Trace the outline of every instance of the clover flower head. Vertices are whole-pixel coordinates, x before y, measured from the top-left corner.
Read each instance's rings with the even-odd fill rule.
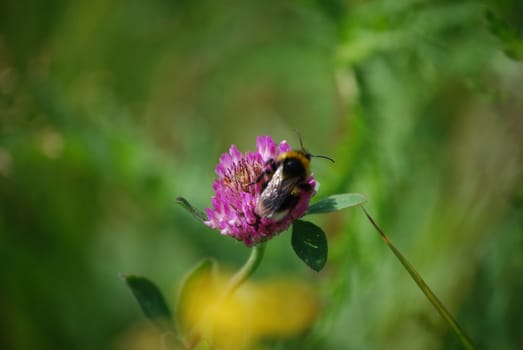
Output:
[[[216,169],[218,177],[214,182],[213,187],[215,194],[212,199],[212,208],[206,208],[207,219],[204,223],[211,228],[219,230],[221,234],[230,236],[242,241],[249,247],[267,240],[287,229],[293,221],[303,216],[308,208],[309,202],[315,191],[315,181],[312,174],[306,181],[310,190],[300,189],[298,202],[284,217],[277,220],[260,216],[257,212],[257,203],[264,187],[257,181],[261,173],[265,171],[267,162],[271,159],[277,159],[280,154],[290,151],[291,149],[287,142],[282,140],[277,146],[270,136],[261,136],[256,139],[256,152],[247,152],[243,155],[235,145],[231,146],[228,153],[222,154]]]

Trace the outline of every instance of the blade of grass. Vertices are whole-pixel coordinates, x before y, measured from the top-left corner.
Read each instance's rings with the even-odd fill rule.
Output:
[[[471,340],[460,326],[452,315],[432,291],[420,275],[412,265],[394,245],[372,218],[363,206],[361,207],[370,222],[380,235],[385,242],[408,272],[417,285],[443,318],[450,326],[460,340],[464,348],[468,350],[474,350],[475,348]]]

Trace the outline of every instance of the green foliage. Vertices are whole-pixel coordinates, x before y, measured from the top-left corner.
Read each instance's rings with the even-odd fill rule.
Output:
[[[516,29],[508,23],[491,11],[487,11],[486,16],[489,26],[490,31],[499,39],[502,47],[504,51],[507,55],[513,59],[518,60],[523,60],[523,40],[520,33],[518,33]]]
[[[340,194],[330,196],[318,202],[312,204],[308,209],[307,214],[315,214],[328,213],[355,206],[360,205],[366,202],[367,200],[364,196],[360,194],[350,193]]]
[[[293,224],[292,229],[292,239],[291,237],[292,247],[299,258],[309,266],[309,267],[318,272],[323,269],[327,261],[328,249],[327,239],[322,229],[316,225],[310,222],[300,220],[296,220]]]
[[[171,321],[172,317],[168,306],[161,292],[155,284],[144,277],[132,276],[124,276],[125,282],[132,292],[145,316],[153,322],[159,328],[164,331],[171,331],[172,329]]]

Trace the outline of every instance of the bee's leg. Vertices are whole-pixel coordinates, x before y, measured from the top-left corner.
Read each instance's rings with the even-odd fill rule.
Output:
[[[254,227],[256,231],[257,229],[258,231],[259,226],[261,222],[261,217],[256,214],[256,221],[254,223],[250,224],[249,225]]]
[[[308,192],[309,192],[313,189],[311,185],[308,183],[305,182],[297,184],[297,187],[302,190]]]
[[[254,182],[250,184],[258,183],[260,182],[262,178],[266,175],[270,175],[270,174],[275,172],[277,168],[277,166],[275,160],[272,158],[265,162],[265,170],[259,174]]]
[[[266,166],[270,166],[271,170],[271,172],[275,172],[276,171],[278,166],[276,161],[272,158],[270,158],[265,164]]]
[[[268,174],[267,170],[265,170],[259,174],[256,178],[255,181],[251,182],[251,184],[255,184],[260,182],[263,177],[267,174]]]

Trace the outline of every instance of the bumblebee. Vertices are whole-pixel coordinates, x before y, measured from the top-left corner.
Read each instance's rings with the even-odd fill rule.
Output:
[[[257,213],[260,217],[272,219],[274,221],[281,221],[298,203],[302,191],[307,192],[313,190],[307,181],[310,175],[310,167],[311,157],[318,157],[327,159],[333,162],[335,161],[327,156],[313,155],[304,149],[300,135],[298,134],[301,150],[293,150],[280,154],[277,159],[270,159],[266,162],[264,171],[256,178],[256,183],[260,183],[262,179],[266,179],[262,183],[262,191],[257,203]]]

